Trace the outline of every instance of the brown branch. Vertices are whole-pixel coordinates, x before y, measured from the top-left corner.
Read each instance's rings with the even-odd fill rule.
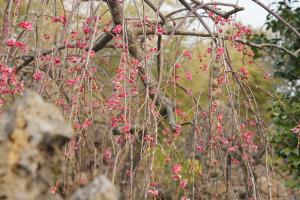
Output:
[[[235,40],[235,41],[249,46],[254,47],[261,49],[266,48],[276,48],[281,50],[287,53],[292,56],[297,57],[298,57],[299,53],[300,53],[300,49],[297,50],[293,52],[281,46],[275,45],[277,44],[266,43],[258,44],[245,40]]]
[[[206,9],[226,19],[230,17],[232,15],[240,11],[244,10],[244,8],[242,7],[240,7],[236,4],[223,3],[219,2],[215,2],[215,5],[217,5],[233,7],[233,9],[227,12],[221,12],[210,6],[205,6],[204,9]],[[197,5],[201,5],[204,3],[202,3],[197,0],[190,0]]]
[[[158,13],[164,24],[167,22],[167,19],[159,10],[150,0],[144,0],[151,9]]]
[[[16,68],[16,73],[18,72],[24,67],[30,64],[35,58],[35,56],[33,55],[27,55],[19,57],[23,60],[24,60],[24,62]],[[41,56],[44,56],[52,53],[56,50],[52,49],[51,50],[47,50],[42,53],[41,52]],[[66,46],[64,45],[59,47],[58,46],[57,50],[61,50],[66,48]]]
[[[113,39],[113,35],[114,35],[111,30],[110,32],[108,32],[104,33],[97,38],[95,43],[93,47],[92,46],[92,50],[96,52],[102,49]],[[34,55],[25,55],[17,58],[18,59],[22,59],[24,62],[16,68],[16,72],[18,72],[24,67],[28,65],[32,62],[34,61],[35,57]],[[55,49],[47,50],[41,53],[40,56],[45,56],[50,54],[56,51],[59,51],[64,49],[68,46],[67,45],[63,45]],[[87,51],[90,49],[88,48],[84,49]]]
[[[165,35],[175,35],[188,36],[205,37],[211,37],[210,34],[205,33],[193,32],[189,31],[173,30],[167,30],[162,34]],[[145,34],[148,35],[153,35],[155,34],[155,30],[153,29],[146,29]],[[142,35],[144,34],[142,29],[138,28],[140,29],[134,29],[134,33],[138,35]]]
[[[214,35],[211,30],[208,26],[204,21],[200,15],[196,12],[194,13],[200,22],[204,27],[210,35],[210,36],[214,38]],[[179,0],[180,3],[190,11],[194,10],[193,9],[185,0]]]
[[[294,27],[290,24],[284,19],[279,15],[270,9],[264,4],[258,0],[251,0],[260,6],[264,9],[269,13],[275,17],[280,21],[292,31],[300,38],[300,34],[295,27]]]
[[[244,10],[244,8],[239,6],[235,4],[226,3],[216,2],[206,3],[202,3],[196,0],[192,0],[192,1],[195,5],[191,7],[193,9],[200,5],[202,6],[198,8],[208,10],[226,19],[228,18],[232,15],[240,11]],[[211,7],[210,5],[218,5],[223,6],[232,7],[233,9],[227,12],[221,12]],[[175,14],[188,10],[186,8],[182,8],[174,11],[166,15],[166,18],[168,18]]]

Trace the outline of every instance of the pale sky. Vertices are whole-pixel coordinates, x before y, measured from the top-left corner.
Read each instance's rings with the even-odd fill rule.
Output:
[[[221,0],[224,2],[236,3],[237,1],[240,6],[245,8],[245,10],[238,13],[237,16],[238,20],[242,21],[244,25],[250,25],[256,28],[258,28],[262,26],[265,22],[267,14],[267,12],[262,8],[256,4],[251,0]],[[274,2],[276,2],[276,0],[261,0],[265,5],[269,5]]]
[[[236,4],[237,2],[239,6],[244,7],[245,10],[238,12],[237,17],[238,21],[240,21],[245,25],[250,25],[256,28],[260,28],[265,22],[267,14],[267,12],[262,8],[251,0],[218,0],[218,2],[231,3]],[[278,1],[276,0],[261,0],[265,5],[269,5],[272,3]],[[212,0],[204,0],[204,2],[209,2]]]
[[[218,0],[218,2],[237,3],[242,7],[246,8],[245,9],[245,10],[238,13],[237,16],[238,19],[246,25],[250,25],[256,28],[259,28],[265,23],[267,14],[268,14],[266,11],[251,0]],[[271,4],[280,1],[278,0],[259,0],[266,5],[270,6]],[[299,7],[300,5],[300,1],[299,3],[295,3],[295,6]],[[204,0],[207,1],[211,1],[209,0]]]

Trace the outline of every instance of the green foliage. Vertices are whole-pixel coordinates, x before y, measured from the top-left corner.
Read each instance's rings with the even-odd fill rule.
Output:
[[[299,140],[299,136],[290,131],[300,123],[300,88],[299,84],[300,72],[300,56],[296,57],[283,52],[280,50],[274,48],[267,50],[273,58],[274,74],[278,77],[282,78],[285,80],[278,90],[281,97],[279,101],[275,102],[273,106],[273,118],[276,125],[276,132],[273,137],[272,140],[276,154],[283,162],[282,168],[289,173],[292,177],[287,183],[288,187],[300,188],[300,163]],[[293,52],[300,48],[300,39],[286,26],[281,22],[272,16],[268,14],[266,25],[267,25],[267,29],[272,31],[272,37],[268,38],[265,34],[257,34],[251,38],[252,42],[259,43],[271,43],[285,48]],[[297,7],[299,1],[291,0],[282,0],[276,3],[277,11],[278,14],[299,31],[300,23],[300,7]],[[262,56],[257,49],[253,48],[257,57]]]
[[[284,102],[277,102],[274,104],[273,113],[274,111],[273,117],[274,121],[277,126],[277,132],[274,136],[272,142],[273,142],[276,154],[283,160],[282,168],[287,171],[293,176],[287,184],[287,185],[291,187],[300,188],[300,161],[299,136],[291,132],[291,128],[292,129],[298,125],[300,118],[300,95],[291,97],[287,95],[281,100]]]

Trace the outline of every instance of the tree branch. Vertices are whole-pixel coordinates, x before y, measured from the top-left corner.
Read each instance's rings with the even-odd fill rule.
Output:
[[[260,6],[268,12],[275,17],[280,21],[292,31],[300,38],[300,34],[295,27],[294,27],[285,20],[279,15],[270,9],[268,7],[258,0],[251,0]]]
[[[144,0],[151,9],[158,13],[164,24],[167,22],[167,19],[159,10],[150,0]]]
[[[266,43],[258,44],[245,40],[235,40],[235,41],[249,46],[254,47],[261,49],[266,48],[276,48],[281,50],[285,52],[294,57],[298,57],[299,53],[300,53],[300,49],[297,50],[293,52],[281,46],[275,45],[277,44]]]
[[[214,38],[214,35],[208,26],[204,21],[200,15],[196,12],[194,13],[200,22],[208,32],[210,35],[210,36]],[[185,0],[179,0],[180,3],[190,11],[194,10],[193,9]]]

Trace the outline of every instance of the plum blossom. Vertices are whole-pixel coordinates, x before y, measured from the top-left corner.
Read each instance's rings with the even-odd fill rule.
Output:
[[[190,51],[189,50],[185,50],[183,54],[183,56],[189,59],[192,59],[192,55]]]
[[[219,58],[224,54],[224,48],[223,47],[219,47],[218,49],[217,47],[216,53],[216,57]]]
[[[15,46],[16,40],[13,38],[9,38],[11,39],[7,39],[6,42],[6,46],[11,47]]]
[[[148,192],[150,194],[153,196],[158,196],[159,192],[156,190],[149,189]]]
[[[102,156],[103,154],[103,161],[108,164],[111,162],[112,157],[112,153],[111,149],[104,149]]]
[[[115,34],[120,34],[122,31],[122,25],[118,24],[120,25],[116,25],[113,29],[112,32]]]
[[[181,68],[181,64],[177,63],[175,64],[175,68],[178,68],[176,69]]]
[[[23,28],[24,30],[31,31],[33,30],[32,23],[27,21],[22,21],[24,22],[19,23],[19,27]]]
[[[193,76],[191,72],[186,72],[186,76],[187,80],[192,80],[193,79],[192,75]]]
[[[42,76],[42,73],[37,71],[33,74],[33,78],[36,82],[37,81],[41,80]]]
[[[177,175],[181,172],[182,168],[181,164],[174,164],[172,168],[172,172]]]
[[[185,178],[184,180],[180,180],[180,184],[179,182],[181,188],[184,189],[185,189],[185,188],[187,185],[187,181]]]
[[[240,73],[245,77],[247,77],[249,75],[249,71],[244,67],[241,67],[239,70]]]
[[[157,27],[157,33],[158,35],[162,35],[166,33],[166,30],[162,27],[159,25]]]

